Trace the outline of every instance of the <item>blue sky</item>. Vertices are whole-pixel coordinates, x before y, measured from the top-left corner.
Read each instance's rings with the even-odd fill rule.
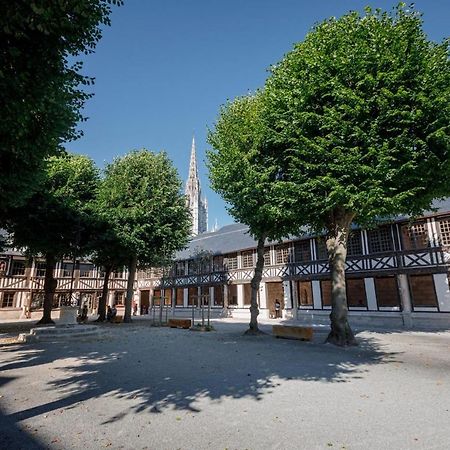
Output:
[[[313,24],[331,16],[339,16],[350,10],[361,10],[367,4],[389,10],[398,2],[386,1],[334,0],[313,1],[309,0],[125,0],[125,6],[113,10],[111,27],[106,29],[95,53],[85,58],[84,73],[97,79],[92,91],[96,95],[86,103],[84,114],[90,119],[80,125],[85,137],[66,145],[69,150],[90,155],[100,167],[132,149],[145,148],[156,151],[165,150],[173,160],[183,180],[187,177],[192,136],[195,132],[202,188],[209,201],[209,222],[211,227],[216,217],[220,226],[233,222],[221,198],[210,189],[205,164],[207,126],[212,127],[221,104],[262,86],[267,76],[267,68],[281,59],[292,47],[295,42],[301,41]],[[424,13],[424,28],[431,40],[440,41],[450,34],[450,0],[417,0],[416,9]]]

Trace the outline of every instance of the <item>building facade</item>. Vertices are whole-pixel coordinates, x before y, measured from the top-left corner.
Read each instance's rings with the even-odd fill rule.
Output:
[[[370,325],[407,327],[432,325],[450,328],[450,295],[449,286],[450,264],[450,200],[438,204],[438,209],[411,223],[404,217],[371,230],[353,229],[348,247],[347,268],[347,297],[351,323],[363,326]],[[207,233],[193,238],[188,249],[178,254],[177,262],[169,274],[150,278],[143,273],[138,280],[138,289],[147,297],[163,298],[173,310],[173,315],[188,316],[191,308],[197,308],[200,301],[209,305],[218,314],[234,317],[249,318],[251,287],[250,283],[256,262],[256,242],[250,237],[246,225],[235,224],[224,227],[215,233]],[[328,324],[331,307],[331,279],[324,238],[320,236],[306,236],[277,243],[267,242],[265,253],[265,263],[258,301],[262,317],[270,318],[275,316],[275,300],[281,301],[284,319],[293,319],[307,323],[319,323]],[[199,250],[210,257],[196,260]]]
[[[437,205],[438,210],[426,214],[412,223],[404,217],[370,230],[353,229],[348,246],[347,269],[347,297],[351,324],[363,326],[379,325],[393,327],[436,326],[450,328],[450,199]],[[213,316],[249,318],[251,288],[250,284],[256,262],[256,243],[248,233],[248,228],[240,223],[226,226],[215,232],[201,234],[193,237],[188,247],[178,254],[174,266],[169,270],[154,269],[137,273],[134,301],[138,304],[138,314],[153,313],[164,306],[167,314],[180,317],[198,316],[201,304],[209,306]],[[283,319],[293,319],[306,323],[328,324],[331,307],[331,280],[324,239],[320,236],[309,235],[280,242],[266,242],[265,265],[258,298],[261,316],[268,318],[275,317],[275,300],[281,302]],[[36,319],[42,314],[43,289],[45,262],[39,259],[27,260],[21,252],[10,251],[0,255],[0,319],[23,317],[25,306],[30,302]],[[95,313],[103,284],[102,271],[87,261],[60,261],[54,274],[58,282],[54,304],[55,310],[71,301],[78,304],[87,303],[90,312]],[[126,288],[127,272],[116,272],[109,282],[109,304],[123,305]]]
[[[202,196],[196,157],[196,153],[195,138],[193,137],[192,141],[190,161],[188,178],[186,182],[185,191],[188,206],[192,216],[192,228],[191,233],[194,236],[208,231],[208,211],[206,198]]]

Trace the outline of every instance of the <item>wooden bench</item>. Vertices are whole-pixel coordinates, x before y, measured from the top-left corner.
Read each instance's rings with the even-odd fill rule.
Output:
[[[187,329],[191,328],[192,324],[191,320],[189,319],[169,319],[168,322],[168,326],[172,328],[178,328]]]
[[[123,319],[123,316],[121,315],[116,315],[113,320],[112,323],[122,323]]]
[[[272,325],[272,334],[277,338],[295,339],[307,341],[311,341],[313,337],[313,331],[312,327],[298,326],[294,326]]]

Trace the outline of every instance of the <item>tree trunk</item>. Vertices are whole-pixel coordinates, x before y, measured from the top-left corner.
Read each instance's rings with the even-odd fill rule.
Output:
[[[54,272],[56,263],[56,259],[54,255],[50,254],[46,254],[46,266],[44,284],[44,295],[43,314],[42,318],[38,322],[38,324],[54,324],[54,322],[51,318],[51,314],[53,302],[55,291],[57,285],[57,281],[54,277]]]
[[[244,333],[248,335],[252,335],[261,334],[258,325],[258,321],[257,319],[259,314],[258,301],[257,303],[259,289],[264,265],[264,246],[266,235],[264,234],[258,239],[257,252],[257,260],[254,275],[251,281],[251,299],[250,312],[251,316],[249,325],[249,329]]]
[[[108,266],[106,267],[105,268],[105,272],[103,285],[101,298],[100,298],[98,306],[98,313],[99,317],[97,318],[96,322],[102,322],[106,320],[106,308],[108,292],[108,286],[110,275],[112,271],[112,266]]]
[[[354,215],[345,210],[335,210],[328,226],[328,231],[326,244],[329,258],[332,284],[332,310],[330,315],[331,323],[331,330],[326,341],[339,346],[358,345],[348,322],[348,312],[346,290],[345,269],[345,265],[347,253],[347,245],[350,228]]]
[[[125,312],[123,321],[128,323],[132,322],[131,312],[132,308],[132,301],[134,293],[134,283],[136,271],[137,263],[137,257],[133,256],[129,264],[129,271],[127,285],[127,290],[125,302]]]

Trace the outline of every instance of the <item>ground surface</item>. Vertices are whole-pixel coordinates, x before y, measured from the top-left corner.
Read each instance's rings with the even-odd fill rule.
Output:
[[[148,322],[103,326],[106,334],[99,340],[19,345],[10,340],[13,330],[0,325],[0,419],[0,449],[9,449],[223,449],[450,449],[450,332],[359,333],[360,347],[343,349],[320,343],[324,336],[319,335],[313,343],[275,339],[269,335],[256,337],[242,336],[246,324],[223,320],[215,323],[216,331],[208,333],[150,327]]]

